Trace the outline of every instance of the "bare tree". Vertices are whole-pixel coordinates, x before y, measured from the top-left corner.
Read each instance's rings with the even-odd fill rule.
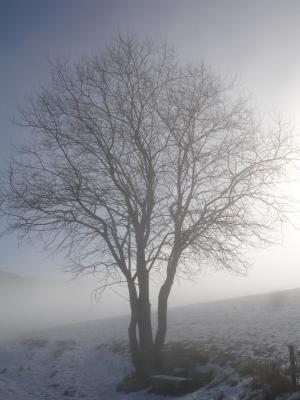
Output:
[[[286,217],[287,200],[275,190],[295,158],[292,134],[278,123],[266,128],[257,118],[246,99],[238,94],[235,85],[229,84],[204,66],[180,66],[174,52],[166,46],[157,46],[150,41],[140,42],[133,37],[120,36],[99,55],[84,59],[73,67],[66,63],[52,65],[52,81],[22,110],[22,125],[32,130],[32,141],[21,148],[12,162],[8,181],[4,188],[2,212],[8,216],[10,229],[45,238],[50,247],[67,249],[77,271],[102,271],[106,285],[125,282],[128,288],[131,316],[128,334],[133,363],[138,373],[147,376],[161,366],[163,345],[166,337],[168,299],[175,277],[194,275],[205,264],[230,271],[238,271],[246,267],[244,256],[245,248],[268,242],[271,228]],[[152,327],[150,297],[150,278],[157,273],[162,275],[162,283],[158,298],[157,329],[154,336]]]

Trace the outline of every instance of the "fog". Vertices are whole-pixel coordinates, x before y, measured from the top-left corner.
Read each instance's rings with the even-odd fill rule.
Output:
[[[61,280],[46,280],[38,279],[0,272],[0,318],[1,322],[0,337],[2,338],[11,335],[17,335],[29,332],[36,329],[44,329],[92,319],[107,318],[127,313],[127,306],[126,301],[118,305],[115,296],[107,295],[110,306],[101,299],[96,300],[93,296],[93,290],[97,287],[96,280],[88,278],[83,278],[76,280],[67,281]],[[114,312],[110,312],[113,308]]]
[[[299,94],[300,82],[299,78],[300,58],[299,46],[300,34],[300,3],[296,1],[254,1],[248,2],[232,1],[139,1],[90,1],[88,8],[84,1],[73,0],[71,8],[69,2],[51,2],[47,5],[34,1],[20,3],[8,2],[1,13],[0,36],[7,39],[1,41],[0,110],[1,129],[0,134],[0,166],[5,171],[13,143],[20,143],[24,137],[24,132],[10,122],[18,104],[22,104],[27,95],[35,91],[49,80],[49,58],[66,57],[77,60],[80,56],[93,53],[115,36],[117,30],[133,31],[142,37],[148,35],[175,45],[181,61],[197,61],[202,60],[226,77],[237,77],[246,92],[250,92],[263,115],[274,109],[290,120],[296,131],[300,131]],[[63,274],[64,257],[60,254],[50,259],[46,258],[41,243],[23,244],[20,248],[16,235],[11,235],[0,239],[0,269],[34,277],[21,284],[2,286],[0,308],[1,330],[12,331],[57,325],[82,320],[120,315],[129,312],[128,302],[111,290],[107,291],[99,302],[91,302],[91,292],[97,285],[97,279],[84,278],[69,282],[71,275]],[[247,276],[241,277],[211,270],[202,272],[193,282],[176,282],[170,300],[172,306],[300,287],[299,249],[300,233],[291,227],[285,228],[283,238],[279,246],[270,246],[267,250],[249,250],[250,269]],[[152,309],[156,308],[155,299],[159,282],[153,282]],[[289,193],[300,193],[299,181],[289,188]],[[122,296],[126,295],[126,291],[121,291]]]
[[[85,276],[70,280],[68,275],[59,279],[45,279],[28,277],[0,272],[0,318],[1,322],[0,339],[10,336],[18,336],[22,334],[28,334],[32,331],[76,323],[84,321],[111,318],[129,314],[129,307],[126,288],[117,286],[112,289],[108,288],[96,299],[94,295],[95,290],[100,283],[92,276]],[[211,273],[204,273],[198,277],[197,281],[184,282],[176,281],[170,297],[170,306],[174,307],[189,304],[219,300],[263,293],[272,293],[282,290],[298,287],[297,283],[300,278],[300,273],[295,267],[295,274],[287,274],[280,284],[270,278],[268,264],[263,265],[264,257],[269,257],[266,250],[261,256],[262,264],[250,270],[247,276],[232,276],[225,272]],[[159,278],[156,282],[152,282],[152,310],[155,314],[159,282]],[[284,255],[284,249],[277,248],[273,255],[280,262],[280,256]],[[279,267],[275,265],[274,275]]]

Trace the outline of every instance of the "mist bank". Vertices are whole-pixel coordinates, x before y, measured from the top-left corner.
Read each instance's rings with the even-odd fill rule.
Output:
[[[114,296],[105,296],[106,301],[100,298],[97,302],[92,296],[93,291],[97,286],[97,281],[91,277],[65,281],[53,280],[44,280],[25,277],[1,271],[0,272],[0,338],[12,334],[19,334],[30,330],[41,329],[78,322],[89,320],[105,318],[126,313],[127,307],[127,303],[123,307],[117,304]]]
[[[100,283],[92,276],[82,277],[72,280],[67,280],[70,276],[66,276],[66,280],[46,280],[31,278],[0,271],[0,338],[20,334],[39,329],[45,329],[79,322],[105,319],[129,314],[129,305],[126,299],[126,288],[107,289],[97,302],[92,296],[93,291]],[[248,301],[248,297],[228,296],[220,299],[216,296],[212,298],[205,296],[196,301],[183,290],[182,292],[177,288],[170,300],[170,318],[177,313],[182,317],[186,312],[185,308],[199,310],[203,307],[209,307],[208,303],[212,304],[216,303],[225,305],[230,302],[235,305],[238,297],[238,303]],[[291,295],[300,295],[300,289],[295,289],[249,296],[259,303],[263,303],[267,300],[273,306],[283,305]],[[152,312],[156,313],[157,286],[152,297]],[[155,326],[156,317],[152,322]]]

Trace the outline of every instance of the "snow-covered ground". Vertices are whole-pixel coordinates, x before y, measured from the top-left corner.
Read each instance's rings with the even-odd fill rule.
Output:
[[[167,397],[141,392],[127,394],[116,392],[116,385],[133,370],[127,353],[121,351],[127,340],[127,317],[106,320],[91,321],[43,331],[37,331],[17,339],[5,340],[0,343],[0,400],[76,399],[99,400],[136,400],[168,399]],[[207,348],[217,348],[232,353],[240,360],[281,358],[284,363],[288,361],[287,343],[300,344],[300,289],[285,292],[235,299],[212,303],[187,306],[170,310],[169,322],[168,341],[194,341]],[[184,396],[184,400],[250,399],[249,390],[249,377],[239,375],[231,366],[226,364],[221,367],[210,363],[201,368],[214,369],[214,383],[194,393]]]

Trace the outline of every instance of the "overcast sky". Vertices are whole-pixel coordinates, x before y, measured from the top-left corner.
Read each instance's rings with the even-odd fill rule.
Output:
[[[11,123],[17,105],[26,102],[26,96],[37,91],[39,87],[48,81],[48,58],[67,57],[76,60],[82,55],[94,53],[119,32],[132,31],[141,37],[150,36],[158,40],[166,40],[176,47],[181,61],[203,61],[225,76],[238,78],[247,92],[252,93],[262,114],[274,110],[291,120],[300,136],[300,1],[296,0],[205,0],[10,0],[1,0],[0,8],[0,169],[6,169],[12,144],[22,141],[23,132]],[[197,285],[181,284],[172,298],[173,304],[186,303],[294,287],[300,287],[300,233],[291,228],[286,228],[282,246],[249,253],[254,263],[247,277],[234,277],[220,273],[202,276]],[[16,236],[11,236],[0,239],[0,269],[27,275],[59,276],[64,261],[62,256],[49,257],[42,253],[40,244],[18,246]],[[298,192],[298,186],[292,188]]]

